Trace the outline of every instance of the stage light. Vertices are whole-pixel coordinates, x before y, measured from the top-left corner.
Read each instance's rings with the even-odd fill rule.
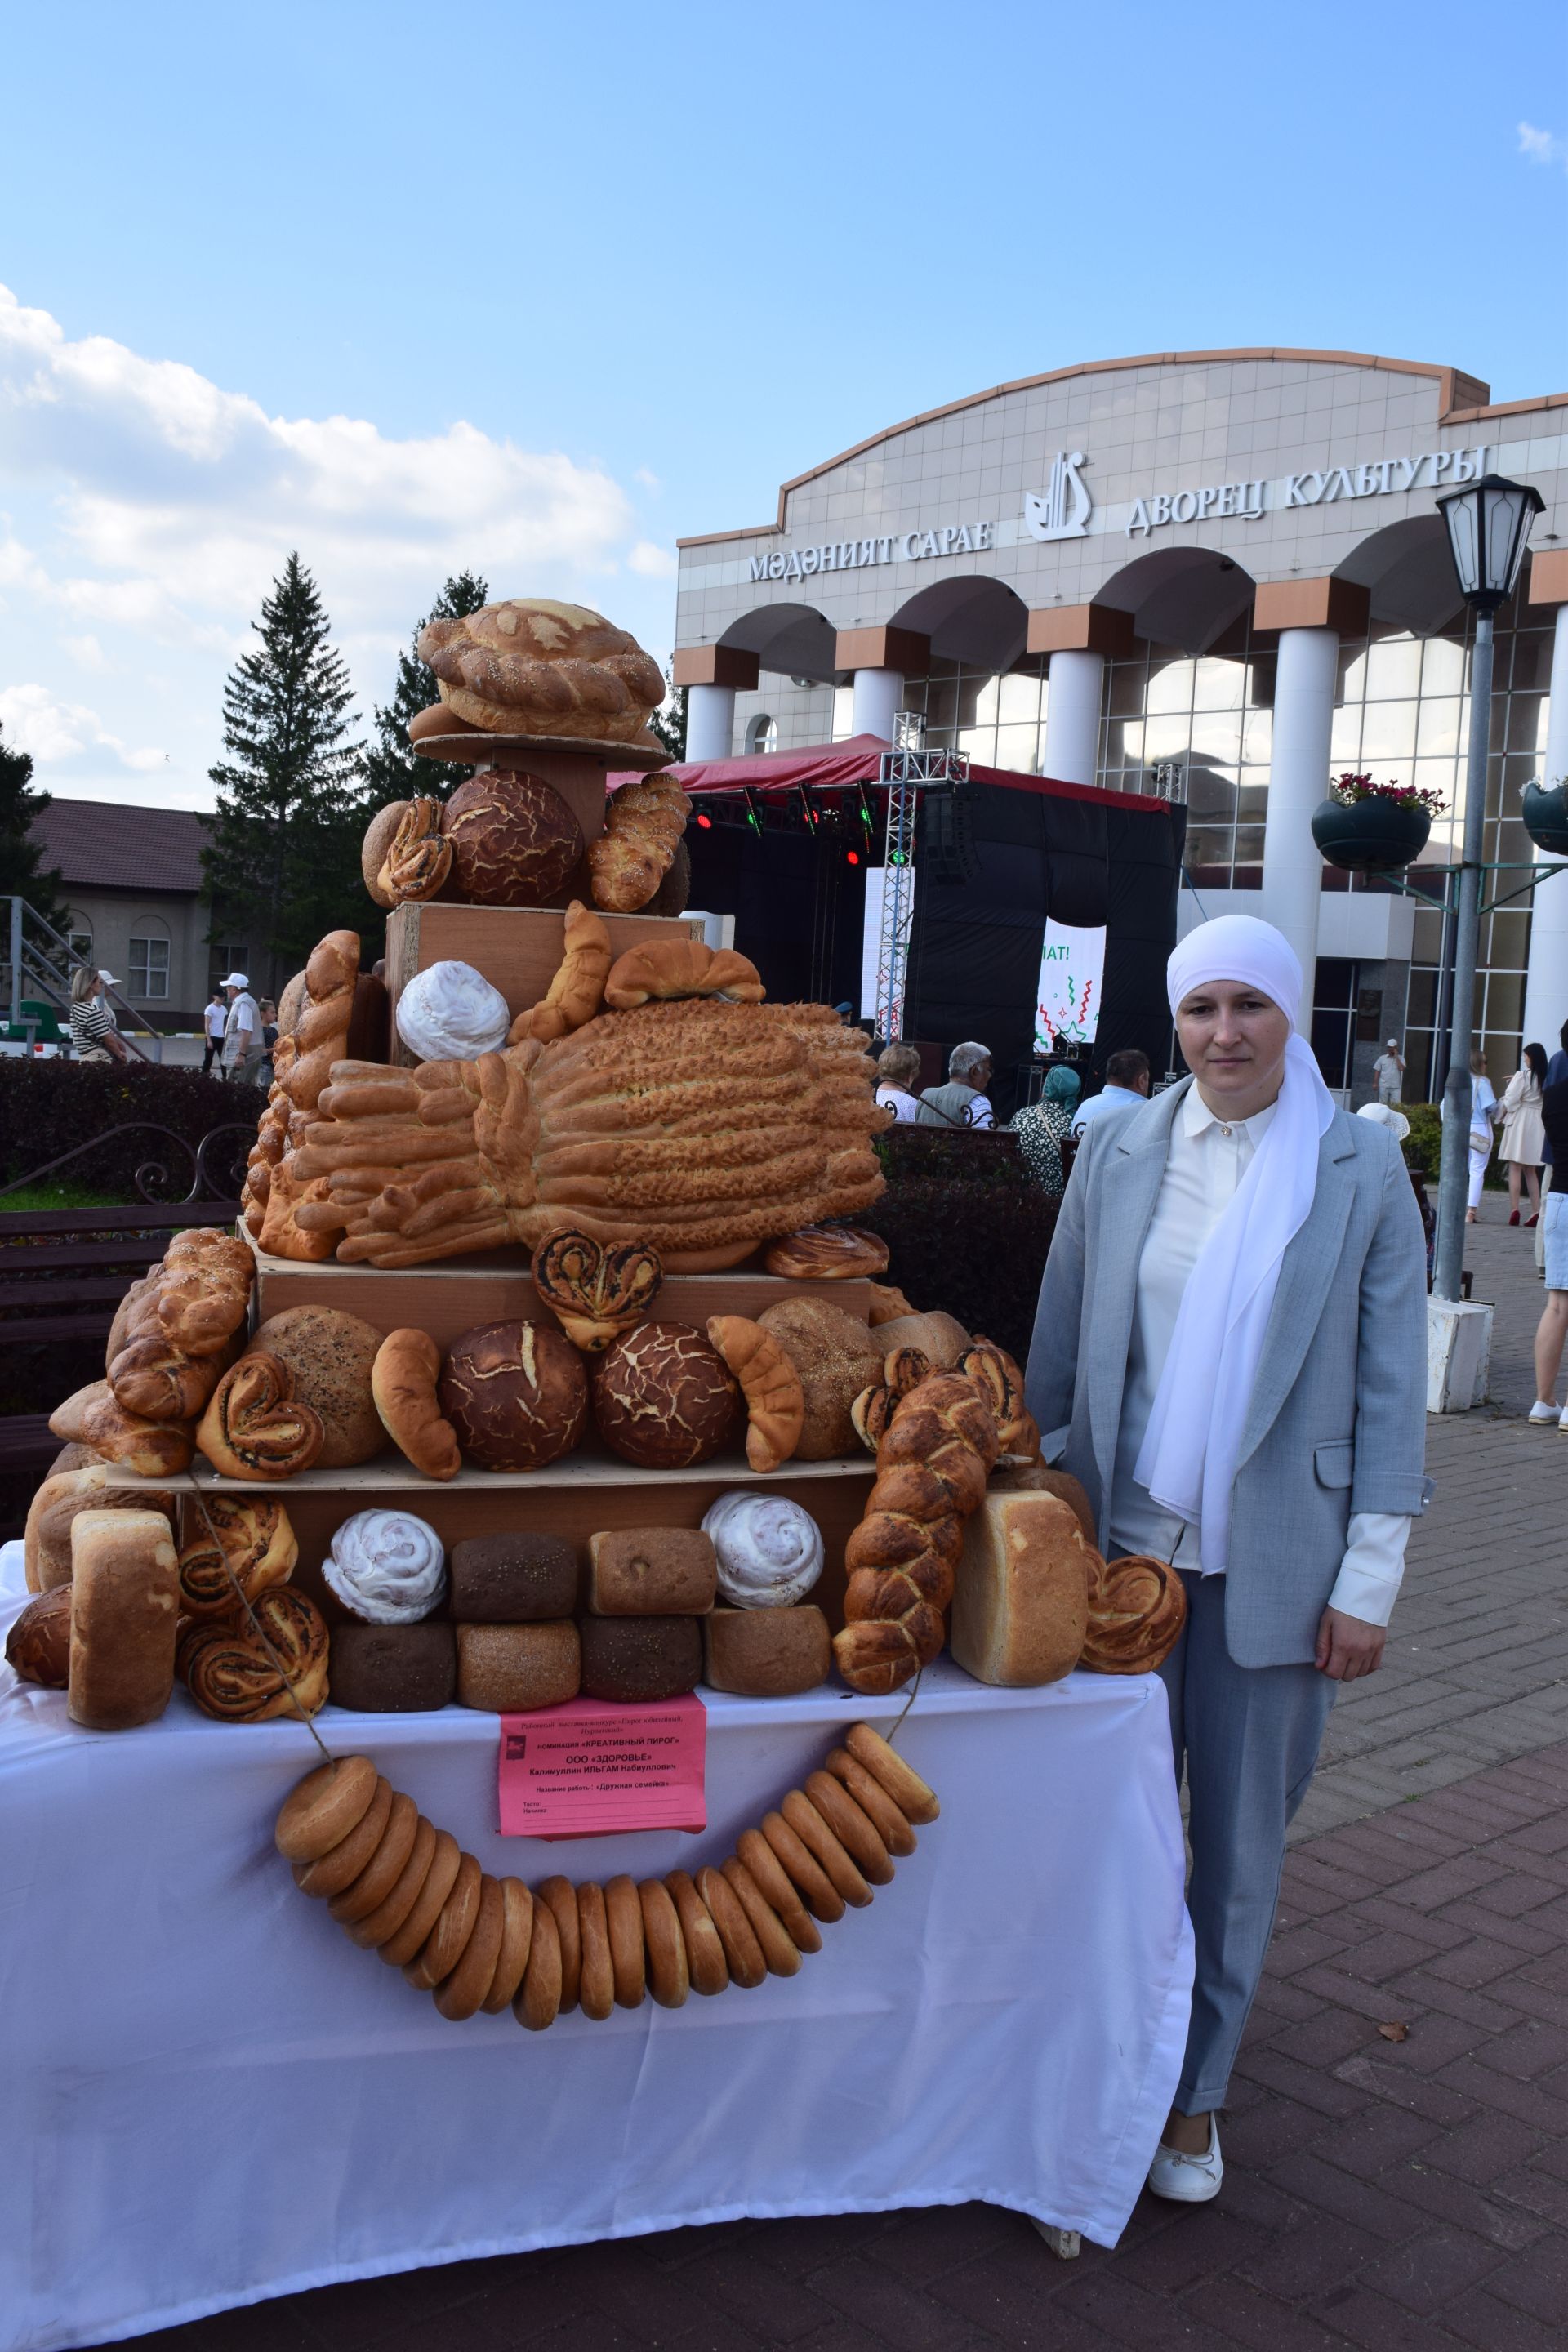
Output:
[[[856,850],[851,850],[847,853],[847,862],[851,866],[858,866],[860,863],[859,854]]]
[[[699,813],[696,821],[700,829],[711,829],[712,820],[707,814]]]

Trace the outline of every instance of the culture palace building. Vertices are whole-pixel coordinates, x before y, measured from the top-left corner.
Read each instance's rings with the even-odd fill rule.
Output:
[[[1521,785],[1568,776],[1568,518],[1563,475],[1568,394],[1493,404],[1487,385],[1453,367],[1332,351],[1236,350],[1088,362],[996,387],[889,427],[783,485],[773,520],[681,541],[675,676],[689,689],[689,760],[892,734],[896,712],[919,713],[930,748],[955,747],[993,766],[1185,802],[1187,827],[1182,923],[1226,909],[1261,912],[1281,926],[1314,974],[1315,1038],[1331,1084],[1350,1087],[1389,1034],[1406,1039],[1411,1098],[1426,1095],[1431,1070],[1444,919],[1422,896],[1324,869],[1308,824],[1332,775],[1348,769],[1437,790],[1447,804],[1423,858],[1433,866],[1458,857],[1464,812],[1469,633],[1435,499],[1489,469],[1533,484],[1546,501],[1515,599],[1498,614],[1485,855],[1503,867],[1486,894],[1508,899],[1483,920],[1478,1020],[1495,1076],[1512,1072],[1524,1037],[1553,1046],[1568,1011],[1568,873],[1531,884],[1531,845],[1521,819]]]

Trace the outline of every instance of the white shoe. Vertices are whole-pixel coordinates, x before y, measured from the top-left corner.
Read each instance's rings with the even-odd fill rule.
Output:
[[[1224,2172],[1215,2119],[1210,2115],[1210,2147],[1202,2154],[1189,2155],[1161,2143],[1152,2164],[1147,2185],[1151,2192],[1167,2200],[1194,2204],[1209,2201],[1217,2195],[1223,2181]]]
[[[1536,1426],[1545,1426],[1554,1423],[1561,1427],[1563,1423],[1557,1404],[1538,1400],[1531,1406],[1528,1417],[1529,1424]]]
[[[1559,1431],[1564,1433],[1568,1433],[1568,1408],[1565,1408],[1559,1418],[1557,1424]]]

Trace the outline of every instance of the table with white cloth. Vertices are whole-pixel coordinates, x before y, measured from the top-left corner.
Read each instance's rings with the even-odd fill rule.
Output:
[[[897,1742],[943,1808],[868,1910],[849,1911],[795,1978],[592,2021],[575,2011],[536,2036],[504,2013],[453,2025],[298,1890],[271,1838],[279,1804],[319,1755],[302,1725],[226,1726],[202,1717],[181,1690],[155,1725],[108,1737],[69,1724],[64,1694],[25,1685],[0,1666],[0,2352],[97,2344],[314,2285],[459,2260],[718,2221],[990,2200],[1111,2245],[1140,2189],[1178,2077],[1193,1972],[1164,1692],[1157,1678],[1079,1675],[1041,1690],[984,1688],[944,1659],[926,1673]],[[498,1718],[454,1707],[432,1715],[355,1715],[329,1705],[317,1721],[333,1753],[361,1752],[498,1874],[645,1877],[722,1858],[858,1717],[890,1730],[904,1705],[830,1689],[767,1703],[708,1694],[708,1829],[543,1843],[498,1834]],[[16,1547],[8,1546],[0,1633],[18,1611]]]

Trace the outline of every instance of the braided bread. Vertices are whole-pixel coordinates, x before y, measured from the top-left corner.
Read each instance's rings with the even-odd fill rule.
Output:
[[[688,795],[673,776],[658,772],[622,787],[609,802],[604,835],[589,845],[587,856],[595,904],[609,911],[632,912],[647,906],[668,871],[688,823],[691,805]]]
[[[332,1063],[345,1055],[360,958],[359,935],[346,929],[328,933],[312,951],[305,969],[309,1002],[300,1014],[294,1033],[298,1053],[282,1083],[295,1110],[314,1110],[329,1078]]]
[[[846,1626],[833,1642],[838,1670],[853,1690],[885,1696],[938,1654],[945,1638],[944,1611],[951,1601],[964,1520],[978,1505],[998,1451],[997,1423],[986,1396],[968,1378],[937,1373],[921,1381],[899,1401],[878,1446],[878,1474],[862,1520],[847,1545]]]

